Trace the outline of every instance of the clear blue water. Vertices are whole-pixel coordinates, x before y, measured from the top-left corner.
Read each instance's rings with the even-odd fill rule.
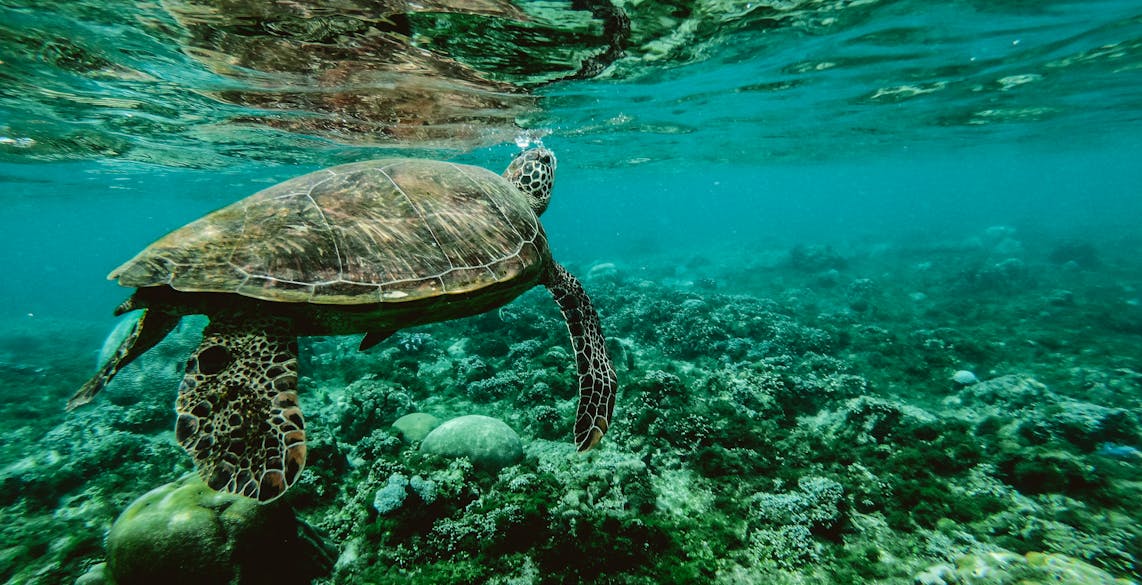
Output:
[[[724,292],[782,299],[770,270],[783,264],[794,245],[829,246],[851,259],[898,253],[900,266],[946,262],[949,276],[960,269],[956,259],[922,251],[974,250],[994,225],[1012,228],[1034,261],[1064,242],[1089,243],[1113,269],[1059,285],[1100,291],[1092,314],[1133,320],[1102,346],[1095,321],[1082,342],[1107,370],[1139,368],[1142,222],[1142,5],[1133,0],[1049,1],[838,1],[613,3],[629,17],[629,31],[613,40],[605,18],[562,2],[481,3],[487,16],[459,14],[464,3],[440,2],[397,22],[399,49],[375,43],[365,30],[389,31],[368,2],[312,3],[304,17],[283,4],[248,2],[55,2],[4,0],[0,7],[0,240],[6,268],[0,283],[0,363],[37,367],[50,362],[42,347],[90,360],[126,292],[104,278],[110,270],[171,229],[277,182],[328,165],[393,155],[449,159],[501,170],[526,138],[539,138],[560,157],[555,196],[543,219],[556,257],[583,275],[599,263],[613,263],[633,281],[643,277],[693,294],[694,279],[711,274]],[[1063,267],[1043,261],[1036,265],[1039,282],[1056,282]],[[982,311],[998,320],[979,324],[1001,332],[1018,313]],[[863,273],[891,288],[901,270]],[[48,331],[58,343],[23,343],[38,330]],[[1108,405],[1141,416],[1136,402]],[[993,371],[1021,368],[1014,356]]]
[[[914,234],[956,236],[999,224],[1100,239],[1129,238],[1140,214],[1142,123],[1142,16],[1133,1],[1022,3],[956,2],[934,7],[918,3],[780,3],[776,12],[733,2],[695,5],[691,17],[647,23],[633,10],[631,47],[600,78],[535,86],[526,78],[516,85],[538,96],[538,106],[516,118],[562,157],[555,203],[545,221],[558,252],[571,259],[617,258],[647,244],[684,254],[693,247],[753,245],[765,240],[824,242]],[[499,169],[510,156],[513,131],[487,115],[467,127],[486,127],[487,137],[423,142],[394,140],[370,149],[368,131],[321,137],[235,121],[241,108],[209,96],[220,86],[261,85],[268,94],[283,94],[306,81],[275,72],[232,74],[194,57],[169,11],[157,4],[5,3],[3,9],[4,87],[0,88],[0,174],[7,211],[0,219],[10,262],[1,290],[4,315],[93,316],[117,294],[100,276],[160,233],[269,184],[332,163],[394,153],[455,158]],[[316,110],[302,105],[279,109],[296,118]],[[364,92],[375,85],[337,89]]]

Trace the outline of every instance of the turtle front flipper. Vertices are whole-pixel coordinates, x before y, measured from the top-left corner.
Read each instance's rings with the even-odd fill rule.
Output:
[[[176,404],[177,415],[176,439],[193,457],[203,479],[212,489],[238,494],[267,502],[281,496],[297,479],[304,466],[306,455],[304,423],[297,396],[297,340],[284,323],[262,319],[220,319],[211,322],[204,332],[203,341],[189,360]]]
[[[376,330],[366,332],[359,346],[359,351],[365,351],[375,346],[392,336],[396,332],[395,328],[391,330]]]
[[[617,378],[610,358],[606,349],[599,318],[588,296],[579,281],[558,263],[552,263],[544,282],[559,306],[567,324],[575,354],[579,385],[579,400],[574,429],[574,440],[579,451],[589,450],[599,442],[609,426],[614,407]]]
[[[107,385],[122,368],[160,342],[179,322],[180,316],[153,309],[144,309],[130,332],[124,339],[114,353],[92,378],[81,387],[68,402],[66,408],[70,410],[89,402]],[[116,311],[117,315],[134,309],[133,299],[129,299]]]

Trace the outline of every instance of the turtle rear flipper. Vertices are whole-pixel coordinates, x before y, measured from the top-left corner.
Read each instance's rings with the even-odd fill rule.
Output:
[[[246,320],[239,318],[230,322],[226,320],[212,321],[205,331],[203,341],[189,360],[176,404],[177,414],[176,439],[193,457],[204,481],[213,489],[237,494],[268,502],[282,495],[297,479],[304,466],[306,455],[304,423],[297,396],[297,339],[288,332],[286,324],[267,320]]]
[[[67,403],[67,411],[89,402],[113,379],[120,369],[159,343],[179,322],[180,316],[153,309],[143,309],[142,313],[132,329],[113,354],[94,376],[79,389]],[[116,311],[116,316],[135,309],[133,298],[122,304]]]
[[[599,442],[609,426],[614,407],[617,378],[610,358],[606,349],[599,318],[588,296],[579,281],[558,263],[552,263],[544,282],[559,306],[567,324],[575,354],[579,385],[579,399],[574,430],[574,441],[579,451],[589,450]]]

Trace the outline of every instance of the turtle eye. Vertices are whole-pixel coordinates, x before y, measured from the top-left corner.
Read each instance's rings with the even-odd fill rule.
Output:
[[[540,156],[540,161],[544,166],[549,168],[553,170],[556,168],[557,164],[556,158],[552,152],[548,150],[544,150]]]

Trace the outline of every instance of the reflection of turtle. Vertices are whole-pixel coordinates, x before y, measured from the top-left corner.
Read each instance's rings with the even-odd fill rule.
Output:
[[[143,309],[143,317],[100,371],[71,398],[69,408],[89,402],[123,366],[162,340],[185,314],[206,314],[210,320],[202,342],[188,362],[177,402],[176,438],[193,456],[210,487],[267,501],[279,497],[298,477],[306,457],[304,426],[297,395],[297,336],[366,333],[360,348],[369,348],[401,328],[477,314],[499,307],[539,283],[550,289],[566,320],[576,355],[580,396],[573,437],[580,451],[593,447],[606,431],[613,408],[616,381],[596,313],[579,282],[552,259],[539,218],[549,200],[557,160],[550,151],[539,147],[517,155],[502,177],[478,167],[411,159],[387,159],[342,165],[289,180],[208,215],[160,239],[109,275],[123,285],[139,289],[116,312]]]
[[[186,32],[178,36],[183,52],[226,80],[225,89],[199,88],[208,98],[240,107],[241,111],[227,118],[227,126],[256,124],[311,136],[319,136],[345,144],[365,144],[394,147],[426,146],[453,150],[510,139],[517,131],[515,120],[533,111],[537,103],[524,86],[497,80],[487,73],[507,68],[492,66],[480,70],[452,57],[450,46],[423,38],[421,21],[428,23],[476,20],[485,24],[483,35],[499,46],[521,37],[497,33],[488,23],[526,21],[528,16],[509,0],[337,0],[335,9],[327,2],[284,2],[280,0],[163,0],[162,5]]]

